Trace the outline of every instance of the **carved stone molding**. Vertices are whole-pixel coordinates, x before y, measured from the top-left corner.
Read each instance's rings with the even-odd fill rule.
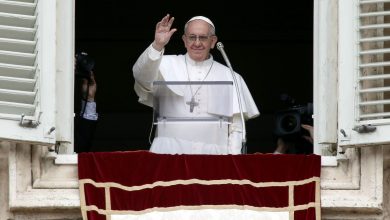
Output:
[[[26,144],[15,144],[15,146],[11,147],[9,153],[9,206],[11,210],[24,209],[43,209],[47,210],[56,209],[79,209],[80,205],[79,198],[79,191],[77,185],[77,165],[55,165],[53,160],[48,160],[45,156],[45,147],[37,146],[33,146]]]

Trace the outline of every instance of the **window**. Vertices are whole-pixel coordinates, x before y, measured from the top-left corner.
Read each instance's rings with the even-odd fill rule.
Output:
[[[314,57],[314,112],[316,140],[315,153],[325,156],[336,156],[340,152],[344,152],[346,148],[351,147],[383,144],[390,142],[390,99],[389,95],[390,87],[390,59],[389,55],[390,49],[390,19],[390,5],[385,1],[375,0],[355,1],[328,2],[316,1],[315,6]]]
[[[339,22],[340,20],[339,33],[339,94],[339,146],[343,146],[347,147],[387,143],[390,139],[389,133],[390,131],[390,82],[388,79],[390,78],[390,43],[390,34],[389,30],[390,26],[390,9],[389,5],[386,1],[372,0],[366,1],[344,1],[339,3]]]
[[[58,90],[56,86],[56,77],[63,69],[56,62],[60,57],[55,56],[60,52],[56,44],[57,25],[56,20],[56,1],[46,0],[15,0],[13,1],[0,1],[0,123],[1,129],[0,138],[5,140],[22,141],[40,144],[55,144],[59,128],[55,118],[62,118],[64,111],[56,110],[61,108],[56,97]],[[67,122],[61,130],[65,131],[72,127],[72,123]],[[68,92],[73,88],[68,86],[60,88],[64,92]],[[62,134],[63,140],[70,141],[69,137],[64,138]],[[62,133],[71,133],[67,131]]]

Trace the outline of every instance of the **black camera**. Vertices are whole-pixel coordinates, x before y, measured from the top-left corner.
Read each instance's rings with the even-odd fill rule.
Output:
[[[76,54],[75,59],[76,57],[75,63],[76,61],[75,68],[75,76],[78,77],[89,80],[91,79],[92,70],[93,70],[95,63],[94,59],[93,59],[85,52],[80,52]]]
[[[282,137],[286,139],[292,139],[299,138],[303,135],[309,135],[307,131],[300,126],[303,124],[313,125],[313,117],[312,119],[313,111],[313,103],[308,103],[304,105],[295,104],[295,99],[288,95],[282,95],[281,99],[287,107],[287,108],[276,112],[275,127],[274,134],[278,137]]]

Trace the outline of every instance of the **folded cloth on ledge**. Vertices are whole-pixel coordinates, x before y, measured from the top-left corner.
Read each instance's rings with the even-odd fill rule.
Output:
[[[146,151],[135,151],[131,152],[108,152],[82,153],[78,154],[78,166],[81,209],[84,220],[97,220],[104,219],[108,216],[111,220],[146,219],[249,219],[286,220],[299,219],[309,220],[321,219],[320,210],[320,181],[321,157],[317,155],[255,154],[239,155],[179,155],[157,154]]]

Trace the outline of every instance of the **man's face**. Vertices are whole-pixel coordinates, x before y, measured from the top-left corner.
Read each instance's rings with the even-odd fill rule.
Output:
[[[217,37],[213,35],[212,37],[210,34],[210,25],[206,22],[202,20],[194,20],[189,23],[186,32],[182,37],[186,48],[190,58],[198,62],[203,61],[209,58],[209,53],[210,49],[214,48],[217,41]]]

